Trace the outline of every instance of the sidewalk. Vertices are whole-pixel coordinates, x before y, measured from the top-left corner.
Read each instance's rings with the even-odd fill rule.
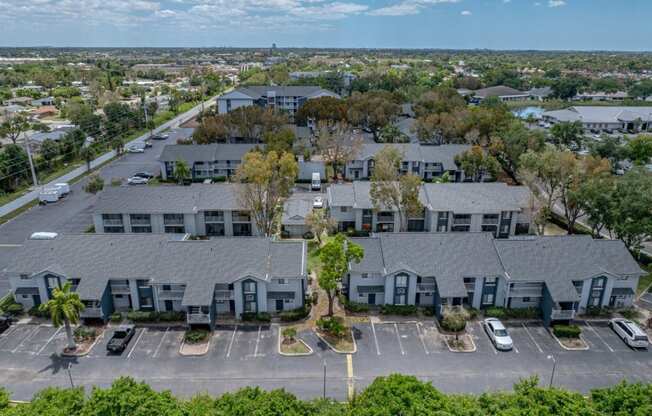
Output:
[[[62,182],[69,182],[82,175],[88,171],[85,164],[45,184],[40,184],[39,188],[35,189],[24,195],[0,207],[0,217],[7,215],[37,199],[40,187],[53,185]],[[176,127],[196,116],[202,108],[201,103],[184,113],[161,125],[153,130],[154,134],[158,133],[170,128]],[[91,162],[91,169],[96,168],[116,156],[116,151],[111,151],[100,156]],[[142,143],[150,136],[148,132],[125,144],[125,147],[132,144],[138,143]],[[213,97],[204,102],[205,109],[215,104],[216,97]]]

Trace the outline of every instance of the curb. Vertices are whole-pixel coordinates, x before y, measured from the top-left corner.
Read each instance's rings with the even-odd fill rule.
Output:
[[[351,330],[351,334],[353,342],[353,351],[342,351],[335,348],[324,338],[318,333],[316,329],[313,329],[313,331],[318,338],[323,342],[333,351],[339,354],[355,354],[357,351],[357,344],[354,336],[352,328]]]
[[[466,333],[462,336],[468,336],[470,340],[473,347],[472,350],[464,351],[455,350],[451,348],[449,342],[448,343],[449,338],[448,337],[452,335],[444,335],[446,338],[446,345],[450,352],[455,353],[472,353],[476,352],[477,348],[472,336],[470,334]]]
[[[192,357],[203,356],[207,354],[210,348],[211,342],[213,335],[211,334],[206,345],[205,351],[197,353],[183,353],[182,351],[185,344],[185,336],[179,348],[179,355],[181,356],[188,357]]]
[[[297,341],[300,342],[308,348],[309,352],[305,353],[286,353],[282,352],[281,347],[281,340],[282,336],[280,331],[279,330],[278,337],[278,353],[283,356],[289,357],[302,356],[308,356],[313,354],[314,352],[313,350],[306,342],[299,338],[296,338]]]
[[[88,355],[93,349],[99,341],[100,339],[104,337],[104,335],[105,331],[103,331],[93,342],[90,346],[86,352],[80,353],[68,353],[62,352],[59,356],[66,357],[82,357]]]
[[[556,337],[552,331],[548,330],[549,334],[553,337],[564,350],[571,351],[585,351],[590,349],[589,345],[588,344],[584,339],[580,333],[579,338],[585,345],[585,347],[567,347],[562,343],[558,337]]]

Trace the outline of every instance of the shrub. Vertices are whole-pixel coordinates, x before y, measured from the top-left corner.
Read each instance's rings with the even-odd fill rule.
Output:
[[[155,321],[155,317],[154,319],[152,312],[140,311],[132,311],[127,313],[127,319],[131,320],[133,322],[151,322]]]
[[[227,176],[216,176],[211,178],[214,183],[225,182],[227,178],[225,177]]]
[[[306,318],[310,312],[310,308],[303,307],[292,310],[286,311],[281,312],[279,316],[282,322],[290,322],[300,320]]]
[[[506,316],[505,309],[500,307],[490,307],[485,310],[484,315],[487,317],[491,317],[501,319],[505,317]]]
[[[624,318],[632,320],[635,319],[639,318],[641,315],[639,311],[634,308],[626,308],[618,311]]]
[[[48,312],[47,311],[43,311],[38,307],[36,306],[29,309],[28,313],[30,316],[44,318],[49,318],[50,316]]]
[[[249,312],[245,312],[247,313],[242,313],[241,318],[244,321],[248,321],[250,322],[254,321],[265,322],[270,322],[271,320],[271,316],[270,314],[266,312],[255,313]]]
[[[318,292],[314,291],[311,296],[312,296],[312,303],[313,305],[317,305],[318,301]]]
[[[561,338],[579,338],[581,332],[581,328],[577,325],[555,325],[553,328],[553,332],[556,337]]]
[[[74,337],[76,342],[81,342],[89,340],[94,340],[97,336],[97,330],[94,328],[86,326],[78,326],[74,331]]]
[[[590,306],[586,308],[585,316],[586,315],[592,317],[603,317],[607,318],[612,316],[613,312],[612,308],[606,307],[600,307]]]
[[[335,337],[339,338],[343,336],[345,332],[345,327],[340,318],[334,317],[328,318],[321,318],[317,321],[317,325],[319,329]]]
[[[110,321],[114,323],[119,323],[122,321],[123,317],[121,313],[119,312],[114,312],[110,317]]]
[[[468,314],[468,319],[470,320],[474,319],[478,316],[479,312],[478,310],[472,307],[465,307],[465,309]]]
[[[17,315],[22,313],[24,309],[22,304],[18,303],[12,303],[2,309],[5,313],[7,313],[11,315]]]
[[[292,340],[296,337],[297,333],[297,332],[296,328],[292,327],[288,327],[288,328],[283,329],[282,333],[283,337],[288,339]]]
[[[369,311],[369,305],[361,303],[353,302],[349,301],[343,294],[339,294],[338,298],[340,302],[344,307],[348,311],[354,313],[363,313]]]
[[[443,318],[440,323],[443,329],[447,331],[454,332],[460,332],[464,330],[466,326],[467,319],[467,315],[460,311],[451,311],[444,314]]]
[[[431,307],[421,308],[421,313],[425,316],[434,316],[435,314],[435,312],[433,308]]]
[[[185,312],[181,311],[164,311],[166,312],[161,312],[157,313],[158,317],[159,322],[168,322],[185,321],[186,317]]]
[[[535,307],[521,308],[510,308],[494,307],[490,307],[485,310],[485,317],[492,317],[500,319],[536,319],[540,318],[541,314],[540,309]]]
[[[289,231],[285,230],[282,230],[281,233],[281,237],[285,239],[289,238],[290,236],[290,235]]]
[[[369,237],[370,234],[369,231],[363,231],[365,230],[359,231],[354,229],[350,229],[345,233],[350,237]]]
[[[311,240],[315,238],[314,233],[312,231],[308,231],[304,233],[302,237],[307,240]]]
[[[206,341],[209,335],[209,331],[202,329],[195,329],[186,331],[184,337],[184,341],[189,344],[195,344]]]
[[[414,305],[392,305],[386,304],[381,307],[381,313],[388,315],[399,315],[403,316],[416,315],[418,308]]]

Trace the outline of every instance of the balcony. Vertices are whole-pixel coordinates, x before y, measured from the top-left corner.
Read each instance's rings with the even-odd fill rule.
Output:
[[[551,313],[551,320],[573,320],[576,312],[575,310],[568,310],[554,309]]]
[[[112,285],[110,286],[112,295],[113,294],[129,294],[131,293],[129,285],[117,284],[116,285]]]
[[[471,218],[454,218],[453,221],[453,225],[471,225]]]
[[[209,324],[210,322],[210,314],[196,313],[189,314],[191,313],[187,314],[187,323],[190,324]]]
[[[232,215],[232,222],[249,222],[252,220],[251,219],[250,215],[246,214],[242,214],[234,213]]]
[[[224,291],[216,290],[215,293],[214,299],[217,300],[230,300],[234,299],[233,291],[229,291],[229,290]]]
[[[533,287],[531,288],[512,288],[509,293],[509,297],[542,297],[542,287]]]
[[[83,318],[102,318],[102,309],[98,307],[87,307],[80,312],[80,317]]]
[[[184,294],[184,290],[182,289],[178,289],[180,290],[159,290],[158,295],[159,299],[164,300],[180,299],[182,298]]]
[[[394,222],[394,215],[392,214],[385,214],[379,213],[377,216],[377,222]]]
[[[104,219],[103,221],[103,225],[111,227],[112,226],[123,226],[123,222],[122,219]]]
[[[151,222],[148,218],[147,220],[143,219],[132,219],[131,221],[131,225],[134,226],[151,226]]]
[[[417,286],[417,292],[434,292],[435,290],[435,284],[433,283],[418,283]]]
[[[464,283],[465,289],[468,292],[473,292],[475,289],[475,282],[470,282],[468,283]]]
[[[224,216],[223,214],[217,215],[209,214],[205,214],[205,222],[208,223],[220,223],[224,222]]]

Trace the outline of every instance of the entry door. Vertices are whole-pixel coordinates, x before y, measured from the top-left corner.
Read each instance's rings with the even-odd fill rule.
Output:
[[[369,293],[368,296],[368,304],[373,305],[377,304],[376,303],[376,294],[374,293]]]
[[[283,307],[284,303],[283,299],[276,299],[276,310],[279,311],[283,311]]]
[[[173,311],[173,301],[171,300],[165,300],[165,310],[169,312]]]
[[[39,294],[36,294],[32,295],[33,302],[33,306],[39,306],[41,303],[41,299]]]

